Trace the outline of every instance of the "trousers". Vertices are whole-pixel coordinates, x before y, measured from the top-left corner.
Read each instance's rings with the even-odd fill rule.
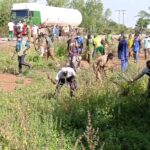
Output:
[[[21,55],[23,56],[18,56],[18,60],[19,74],[23,73],[22,72],[22,66],[26,66],[26,67],[30,68],[30,65],[29,64],[25,62],[25,55]]]

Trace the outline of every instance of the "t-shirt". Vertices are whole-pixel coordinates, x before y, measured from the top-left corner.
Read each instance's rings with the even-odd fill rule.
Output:
[[[133,45],[133,38],[129,38],[128,43],[128,48],[131,49]]]
[[[112,37],[112,35],[111,34],[107,34],[105,39],[108,44],[110,44]]]
[[[16,50],[19,57],[20,56],[24,55],[25,50],[30,47],[30,46],[29,42],[28,42],[24,40],[20,41],[18,41],[16,46]]]
[[[14,26],[15,26],[13,22],[10,22],[8,23],[9,31],[13,31],[14,30]]]
[[[83,39],[81,36],[77,36],[79,37],[76,37],[76,41],[78,46],[81,48],[83,47],[84,40]]]
[[[90,51],[94,50],[93,39],[91,38],[89,39],[87,39],[87,43],[88,51]]]
[[[46,38],[48,48],[54,48],[54,45],[51,38],[48,36]]]
[[[24,30],[23,29],[23,24],[22,23],[18,23],[17,27],[18,25],[20,27],[20,31]]]
[[[33,35],[37,35],[38,33],[38,28],[39,30],[38,26],[33,26]]]
[[[146,68],[144,68],[139,74],[137,77],[137,78],[141,78],[142,76],[146,74],[147,75],[150,77],[150,69]]]
[[[96,49],[98,47],[101,46],[101,40],[100,36],[98,36],[94,38],[94,39],[93,41]]]
[[[69,78],[73,76],[76,76],[76,74],[73,68],[69,67],[63,67],[57,74],[55,79],[57,80],[55,81],[60,81],[58,80],[63,79],[66,77],[63,76],[63,72],[66,72],[67,70],[67,77],[66,78]]]
[[[150,47],[150,37],[146,38],[144,40],[144,49],[149,49]]]

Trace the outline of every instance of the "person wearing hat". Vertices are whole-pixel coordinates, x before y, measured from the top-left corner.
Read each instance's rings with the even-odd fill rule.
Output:
[[[31,66],[29,65],[31,64],[26,63],[25,60],[26,53],[27,51],[30,47],[30,45],[28,41],[24,39],[20,33],[17,38],[17,42],[15,51],[12,57],[13,60],[15,54],[17,53],[18,57],[18,64],[19,72],[19,76],[22,76],[22,67],[25,66],[29,68],[29,70]]]
[[[48,75],[48,79],[50,79],[53,84],[57,84],[56,87],[54,95],[55,95],[55,96],[59,94],[60,90],[64,84],[65,84],[69,85],[70,89],[70,96],[72,97],[74,96],[74,92],[77,88],[76,74],[73,68],[69,67],[63,67],[57,74],[55,80],[55,81],[49,76],[51,75]]]
[[[128,64],[128,44],[125,34],[122,39],[120,39],[118,47],[118,57],[121,61],[121,71],[124,72],[127,70]]]

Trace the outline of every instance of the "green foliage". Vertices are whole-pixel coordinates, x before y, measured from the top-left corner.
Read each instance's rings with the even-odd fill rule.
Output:
[[[69,0],[54,0],[56,1],[52,0],[47,0],[47,2],[49,6],[62,7],[67,7],[68,3],[69,5]]]
[[[71,4],[71,7],[75,8],[79,10],[80,10],[80,11],[83,16],[83,20],[81,26],[85,28],[90,32],[98,32],[98,29],[101,28],[101,23],[103,22],[101,22],[103,7],[101,0],[93,1],[95,0],[87,0],[86,2],[83,0],[73,0]]]
[[[11,11],[10,13],[10,11],[13,3],[23,2],[27,2],[27,0],[6,0],[8,1],[4,0],[1,0],[0,3],[0,33],[4,35],[6,35],[8,30],[7,27],[8,29],[7,25],[10,20]]]
[[[147,27],[150,23],[150,13],[143,10],[142,10],[138,13],[138,17],[137,15],[138,19],[136,25],[136,30],[140,31],[147,30]]]
[[[0,142],[5,148],[17,150],[19,149],[24,150],[26,149],[31,150],[35,149],[39,150],[44,149],[53,150],[57,149],[72,150],[82,150],[80,149],[93,150],[101,149],[108,150],[125,150],[127,149],[132,150],[143,149],[148,150],[150,146],[150,130],[149,126],[150,108],[150,100],[145,96],[146,80],[144,79],[130,86],[121,79],[116,73],[108,80],[102,85],[95,82],[95,79],[91,70],[83,70],[78,73],[78,89],[76,92],[76,97],[70,98],[68,93],[69,89],[64,85],[58,98],[54,99],[53,94],[56,87],[49,82],[46,76],[47,71],[51,72],[52,77],[55,77],[57,71],[55,67],[47,67],[48,62],[46,62],[39,57],[35,52],[31,50],[27,58],[27,59],[33,66],[32,70],[25,75],[27,77],[32,77],[32,84],[19,88],[18,88],[10,93],[4,92],[0,92]],[[18,62],[10,60],[11,53],[7,50],[1,50],[2,54],[0,57],[0,68],[1,72],[5,68],[16,68]],[[63,50],[63,55],[67,53],[65,47],[62,43],[54,43],[59,47],[56,47],[56,51]],[[135,74],[133,65],[131,65],[127,76],[131,74]],[[24,84],[23,80],[17,80],[16,83],[22,85]],[[128,90],[128,95],[122,95],[123,90]],[[121,84],[117,85],[112,82],[113,80]]]
[[[140,29],[140,30],[145,29],[147,29],[147,27],[150,23],[150,19],[147,19],[139,18],[137,22],[136,27]]]
[[[66,41],[58,41],[60,42],[56,42],[55,45],[55,52],[58,57],[63,57],[67,55],[68,54],[67,49],[67,45]]]

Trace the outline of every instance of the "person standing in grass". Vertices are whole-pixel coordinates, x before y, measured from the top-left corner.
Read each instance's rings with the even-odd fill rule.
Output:
[[[118,50],[118,57],[121,61],[121,71],[124,72],[127,70],[128,64],[128,43],[125,36],[123,36],[123,38],[119,41]]]
[[[30,47],[30,46],[29,42],[24,39],[23,38],[21,34],[17,36],[19,37],[18,38],[17,41],[18,39],[15,52],[12,58],[13,58],[16,53],[17,53],[18,57],[18,64],[19,72],[19,76],[22,76],[22,67],[25,66],[29,68],[29,70],[31,66],[29,65],[31,64],[26,63],[25,60],[26,53],[27,51]]]
[[[78,52],[81,56],[83,49],[84,41],[83,37],[82,37],[80,32],[78,32],[77,35],[76,39],[75,37],[76,42],[76,46],[78,50]]]
[[[139,59],[139,54],[141,46],[141,41],[138,33],[136,33],[134,39],[133,44],[133,48],[134,62],[137,63],[138,63]]]
[[[95,63],[93,63],[93,69],[96,76],[96,81],[99,80],[102,84],[102,82],[105,76],[106,78],[107,76],[107,71],[111,69],[112,69],[112,61],[113,57],[114,57],[112,53],[107,54],[109,55],[105,55],[98,57]]]
[[[112,36],[111,31],[112,30],[108,31],[107,35],[105,37],[106,44],[109,46],[113,43],[113,39]]]
[[[95,34],[93,41],[94,45],[94,49],[93,54],[92,53],[94,60],[96,57],[96,52],[97,50],[96,49],[101,46],[101,40],[100,36],[96,35]]]
[[[76,74],[73,68],[69,67],[63,67],[57,74],[55,80],[55,81],[52,79],[50,75],[48,75],[48,79],[51,80],[52,83],[55,84],[56,84],[56,88],[55,91],[54,96],[57,96],[60,92],[60,90],[64,84],[65,84],[69,85],[70,89],[70,96],[73,97],[74,95],[74,93],[77,88]]]
[[[91,35],[90,34],[87,36],[86,45],[86,56],[89,64],[90,62],[91,64],[92,58],[92,53],[94,49],[94,44],[93,46],[94,42],[93,44],[93,39]]]
[[[130,79],[129,83],[133,83],[138,80],[145,75],[147,75],[149,78],[147,87],[147,91],[149,98],[150,96],[150,61],[149,59],[146,63],[146,68],[145,68],[135,77],[131,80]]]
[[[147,52],[148,54],[148,58],[150,58],[150,36],[146,36],[144,39],[144,49],[145,57],[145,61],[147,58]]]
[[[8,23],[9,33],[9,40],[13,40],[14,36],[14,28],[15,24],[11,21]]]
[[[130,34],[128,40],[128,45],[129,57],[129,59],[132,55],[133,42],[133,39],[132,34]]]

